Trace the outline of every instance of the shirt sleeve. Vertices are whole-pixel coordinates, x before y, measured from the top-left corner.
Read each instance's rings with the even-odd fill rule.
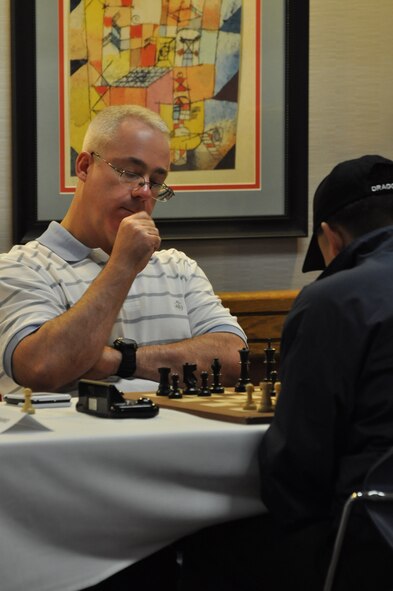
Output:
[[[59,295],[58,286],[53,285],[53,279],[45,281],[42,275],[43,270],[37,264],[37,270],[21,264],[14,260],[8,261],[3,257],[0,270],[0,353],[3,369],[8,376],[12,377],[11,360],[13,351],[22,338],[35,331],[45,322],[54,318],[66,311],[67,307]]]
[[[224,307],[221,301],[214,292],[211,284],[206,275],[196,262],[187,257],[185,263],[185,267],[187,275],[187,282],[185,294],[185,298],[192,336],[196,336],[210,332],[231,332],[241,337],[246,344],[247,338],[245,333],[238,323],[236,317],[231,314],[229,309]]]

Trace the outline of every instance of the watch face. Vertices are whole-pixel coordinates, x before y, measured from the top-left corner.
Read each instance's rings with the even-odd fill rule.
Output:
[[[118,337],[114,342],[114,346],[118,348],[123,348],[127,347],[129,348],[131,347],[136,349],[137,348],[137,344],[135,340],[123,337]]]

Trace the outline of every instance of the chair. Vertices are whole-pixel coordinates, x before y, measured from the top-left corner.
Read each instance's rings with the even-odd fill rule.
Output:
[[[332,590],[343,543],[352,511],[355,504],[363,503],[373,523],[381,534],[393,549],[393,448],[391,448],[371,467],[365,479],[363,490],[351,494],[344,505],[328,571],[325,582],[323,591],[330,591]]]

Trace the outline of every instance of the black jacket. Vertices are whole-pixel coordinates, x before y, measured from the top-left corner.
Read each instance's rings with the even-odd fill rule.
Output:
[[[298,527],[336,516],[345,498],[352,492],[360,488],[368,468],[393,442],[393,226],[370,233],[354,241],[338,255],[314,283],[304,288],[296,300],[284,326],[281,345],[280,376],[282,387],[274,419],[262,441],[260,451],[262,498],[267,507],[284,526]]]

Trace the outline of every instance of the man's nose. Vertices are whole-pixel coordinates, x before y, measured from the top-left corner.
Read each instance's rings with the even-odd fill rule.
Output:
[[[142,182],[136,187],[132,190],[132,194],[133,196],[145,199],[151,198],[152,194],[150,184],[150,180],[144,177],[144,181],[143,185]]]

